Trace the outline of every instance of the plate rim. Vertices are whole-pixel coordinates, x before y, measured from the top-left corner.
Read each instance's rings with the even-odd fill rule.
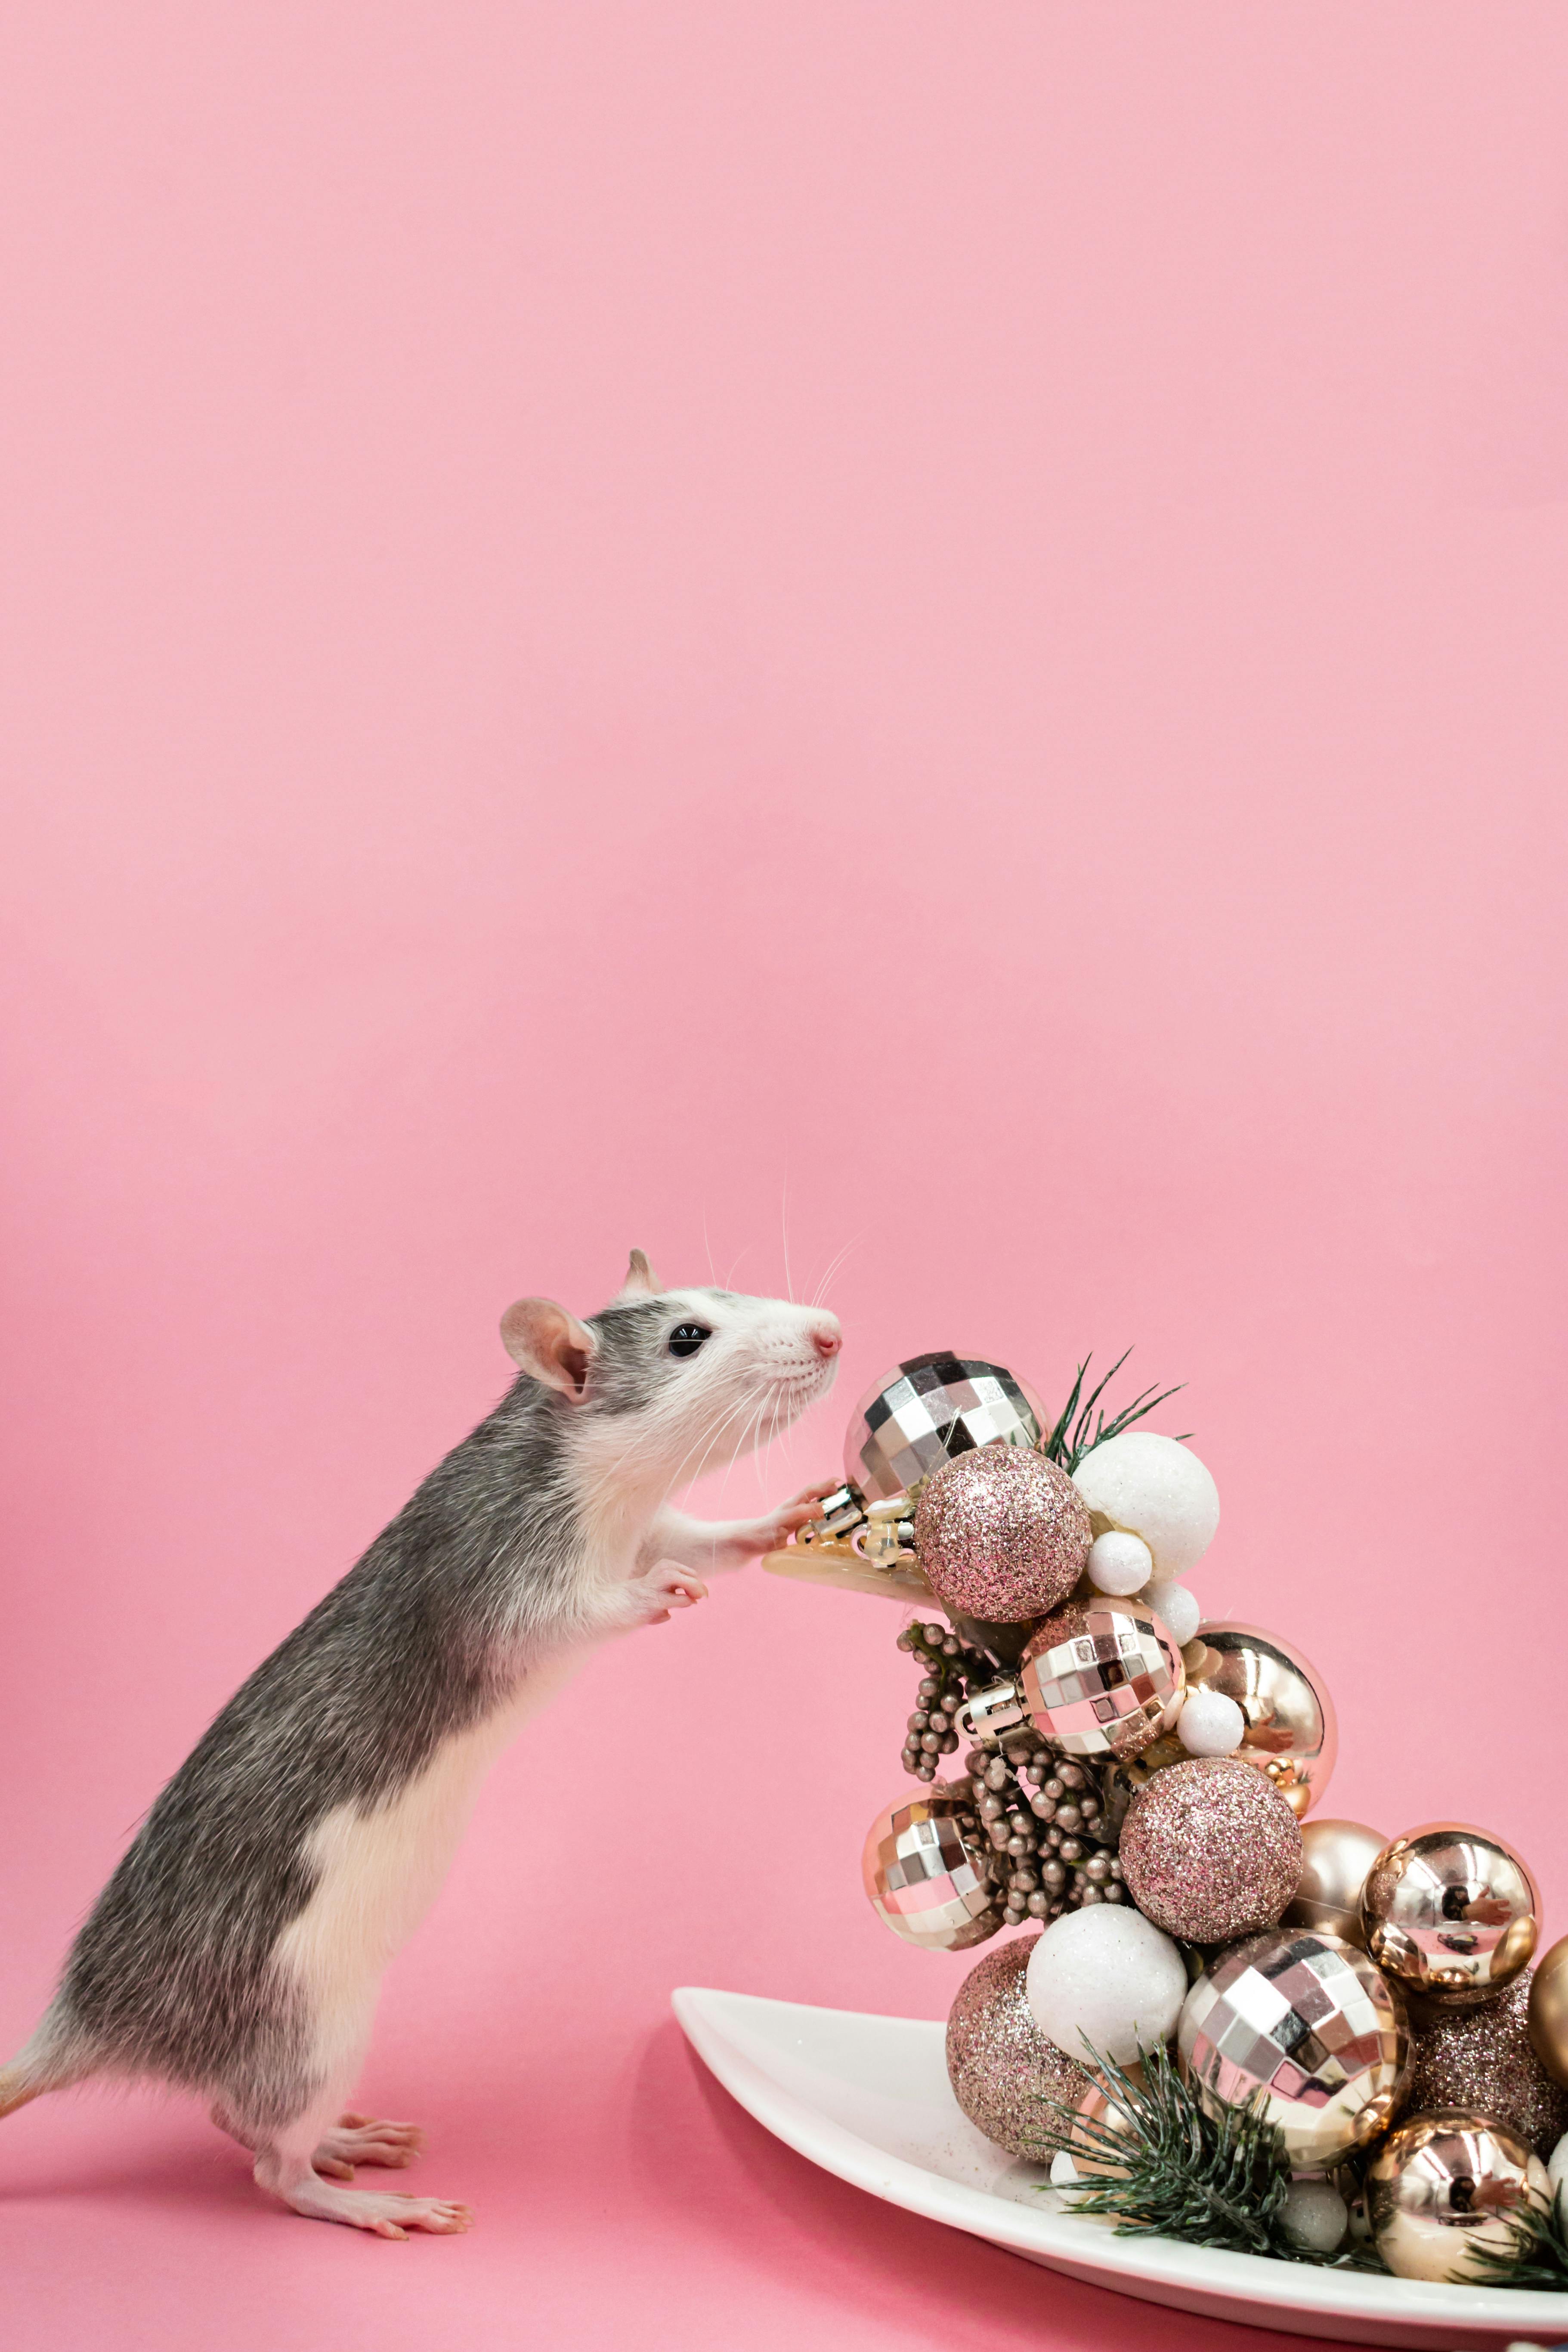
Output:
[[[766,2128],[804,2158],[857,2188],[917,2213],[1134,2295],[1152,2286],[1218,2296],[1253,2314],[1271,2309],[1315,2317],[1488,2330],[1502,2336],[1568,2335],[1568,2294],[1398,2280],[1363,2272],[1273,2263],[1265,2257],[1184,2245],[1172,2240],[1117,2236],[1096,2224],[1013,2202],[884,2151],[782,2084],[725,2026],[749,2010],[899,2028],[927,2038],[945,2032],[941,2021],[893,2017],[686,1984],[671,1992],[673,2014],[693,2049],[721,2085]]]

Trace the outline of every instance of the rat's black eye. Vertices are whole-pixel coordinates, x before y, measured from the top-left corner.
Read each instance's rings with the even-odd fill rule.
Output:
[[[678,1358],[687,1358],[696,1353],[710,1334],[710,1328],[692,1322],[686,1322],[676,1327],[668,1340],[668,1352]]]

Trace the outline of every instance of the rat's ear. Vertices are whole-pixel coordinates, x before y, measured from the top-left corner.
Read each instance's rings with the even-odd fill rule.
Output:
[[[642,1250],[635,1248],[631,1251],[628,1271],[619,1297],[623,1298],[640,1297],[656,1297],[661,1295],[663,1286]]]
[[[575,1403],[584,1395],[589,1366],[596,1346],[595,1335],[556,1303],[544,1298],[524,1298],[510,1305],[501,1318],[500,1333],[508,1352],[524,1372],[561,1391]]]

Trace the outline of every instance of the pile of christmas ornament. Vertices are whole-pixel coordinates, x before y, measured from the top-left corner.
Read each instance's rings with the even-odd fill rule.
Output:
[[[1045,2164],[1062,2200],[1130,2228],[1178,2210],[1205,2243],[1248,2243],[1290,2258],[1380,2264],[1402,2277],[1567,2285],[1568,1938],[1536,1961],[1542,1904],[1531,1871],[1502,1836],[1462,1822],[1429,1822],[1395,1834],[1315,1814],[1335,1762],[1335,1713],[1320,1675],[1291,1640],[1245,1623],[1205,1621],[1188,1584],[1219,1524],[1215,1482],[1186,1444],[1137,1425],[1163,1399],[1147,1391],[1110,1417],[1080,1372],[1064,1412],[1049,1421],[1030,1387],[1001,1367],[939,1352],[904,1362],[865,1398],[849,1427],[844,1484],[769,1569],[915,1606],[898,1643],[921,1667],[901,1759],[915,1784],[876,1818],[864,1848],[865,1888],[887,1927],[912,1946],[956,1951],[1025,1928],[980,1958],[952,2004],[946,2043],[952,2089],[970,2121],[1011,2155]],[[1229,2187],[1210,2200],[1147,2117],[1181,2101]],[[1263,2220],[1240,2241],[1227,2220],[1238,2178]]]

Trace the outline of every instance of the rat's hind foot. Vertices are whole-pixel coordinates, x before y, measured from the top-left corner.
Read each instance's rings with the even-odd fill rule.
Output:
[[[351,2112],[341,2116],[339,2125],[326,2133],[313,2153],[312,2162],[316,2171],[342,2179],[352,2179],[355,2166],[365,2165],[399,2169],[413,2164],[423,2151],[424,2133],[413,2124],[376,2120]]]
[[[466,2232],[472,2225],[472,2213],[466,2206],[434,2200],[354,2189],[321,2179],[312,2172],[282,2193],[285,2201],[296,2213],[359,2228],[384,2238],[401,2240],[415,2230],[447,2235]]]
[[[357,2189],[322,2178],[310,2167],[291,2161],[277,2148],[262,2150],[256,2164],[256,2180],[301,2216],[346,2224],[388,2239],[405,2239],[413,2230],[447,2235],[464,2232],[471,2226],[472,2215],[468,2207],[440,2200]]]

